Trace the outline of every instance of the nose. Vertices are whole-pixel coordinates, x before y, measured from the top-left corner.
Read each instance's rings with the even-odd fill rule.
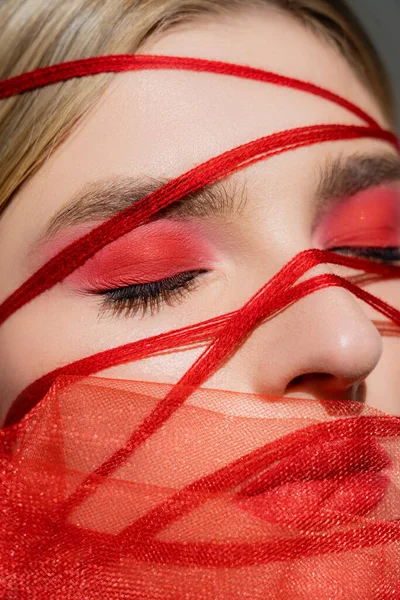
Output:
[[[378,363],[382,354],[383,346],[380,334],[364,310],[360,302],[352,293],[338,286],[317,291],[297,302],[275,317],[261,324],[250,336],[230,365],[237,377],[240,372],[241,388],[254,393],[281,396],[307,397],[324,400],[364,400],[365,380]],[[331,272],[328,266],[320,265],[312,270],[305,278]],[[248,384],[243,386],[245,379]]]
[[[357,299],[348,291],[342,288],[334,287],[315,292],[297,303],[292,310],[287,310],[280,325],[280,344],[276,344],[274,360],[275,375],[271,378],[259,378],[255,385],[275,395],[305,395],[321,399],[338,399],[363,400],[364,387],[363,383],[379,362],[383,348],[381,336]],[[329,267],[319,266],[311,271],[307,277],[330,271]],[[267,327],[263,324],[259,342],[267,343]],[[279,326],[277,317],[275,326]]]

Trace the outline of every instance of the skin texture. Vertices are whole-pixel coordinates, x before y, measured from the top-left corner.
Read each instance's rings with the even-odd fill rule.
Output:
[[[83,290],[86,276],[78,273],[30,303],[13,316],[0,328],[0,370],[2,416],[21,389],[43,374],[59,366],[100,351],[229,312],[238,308],[298,252],[311,247],[321,247],[330,233],[329,213],[319,236],[316,191],[321,172],[334,158],[378,154],[394,155],[394,149],[382,142],[367,140],[321,144],[264,161],[233,176],[228,185],[237,194],[246,186],[247,204],[231,215],[192,219],[194,242],[188,250],[194,254],[194,268],[208,270],[185,297],[153,314],[117,315],[101,308],[100,297]],[[357,118],[332,103],[293,90],[209,74],[161,71],[118,74],[103,99],[14,199],[0,220],[0,301],[15,289],[65,242],[80,236],[78,229],[57,233],[50,244],[37,244],[49,221],[85,185],[96,180],[119,177],[147,177],[172,178],[215,155],[253,139],[288,128],[319,123],[359,124]],[[260,326],[230,360],[206,382],[207,387],[273,395],[360,400],[396,415],[400,410],[397,392],[400,382],[397,366],[399,343],[396,337],[382,339],[371,319],[380,318],[344,289],[332,288],[308,296],[271,321]],[[249,65],[312,81],[350,99],[387,127],[377,103],[334,47],[289,17],[270,9],[211,22],[198,22],[155,39],[143,49],[143,53],[199,57]],[[195,348],[112,368],[101,374],[113,377],[164,382],[176,382],[203,349]],[[161,230],[150,247],[156,254],[166,247],[168,267],[177,273],[191,261],[180,257],[170,233],[167,245]],[[399,282],[378,282],[366,288],[398,307],[400,303]],[[129,273],[129,243],[113,250],[113,263],[124,262],[124,282]],[[232,411],[247,415],[257,411],[259,399],[249,398],[247,406],[232,407]],[[138,256],[145,254],[146,228],[137,239]],[[322,264],[308,273],[306,277],[339,269]],[[151,260],[140,273],[149,279]],[[400,193],[391,185],[391,197]],[[132,284],[139,280],[132,271]],[[359,231],[355,216],[354,231]]]

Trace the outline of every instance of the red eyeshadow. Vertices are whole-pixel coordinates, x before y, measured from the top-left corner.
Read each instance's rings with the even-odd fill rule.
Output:
[[[340,200],[337,206],[323,218],[316,231],[316,239],[318,246],[327,249],[337,247],[354,246],[367,247],[379,247],[400,246],[400,189],[395,187],[381,186],[373,189],[361,192],[348,199]]]
[[[176,222],[169,220],[161,220],[141,226],[104,248],[66,279],[75,286],[87,290],[101,290],[135,284],[152,282],[170,277],[183,272],[210,268],[215,259],[212,250],[212,246],[204,232],[203,228],[196,224],[187,222]]]

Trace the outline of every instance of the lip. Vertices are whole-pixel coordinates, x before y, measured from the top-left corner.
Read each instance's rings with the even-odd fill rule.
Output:
[[[233,501],[239,508],[268,523],[303,530],[318,530],[348,523],[368,514],[379,505],[386,493],[391,479],[385,472],[391,465],[390,457],[376,441],[350,438],[339,440],[329,441],[304,448],[294,456],[287,457],[250,481],[236,494]]]

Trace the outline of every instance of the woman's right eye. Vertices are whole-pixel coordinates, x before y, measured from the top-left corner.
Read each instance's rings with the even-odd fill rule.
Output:
[[[210,241],[208,231],[193,223],[161,219],[138,227],[102,249],[70,276],[69,281],[78,294],[94,296],[98,301],[101,315],[106,313],[123,316],[133,316],[138,313],[154,315],[164,306],[177,304],[196,288],[202,276],[213,271],[218,260],[218,254],[214,249],[214,241]]]
[[[119,316],[130,317],[134,316],[140,312],[143,316],[148,314],[153,315],[159,312],[164,304],[170,306],[181,303],[190,292],[194,291],[198,284],[200,277],[209,271],[206,270],[193,271],[185,272],[157,281],[146,283],[134,284],[112,289],[98,291],[94,293],[102,297],[101,304],[101,314],[108,313]]]

